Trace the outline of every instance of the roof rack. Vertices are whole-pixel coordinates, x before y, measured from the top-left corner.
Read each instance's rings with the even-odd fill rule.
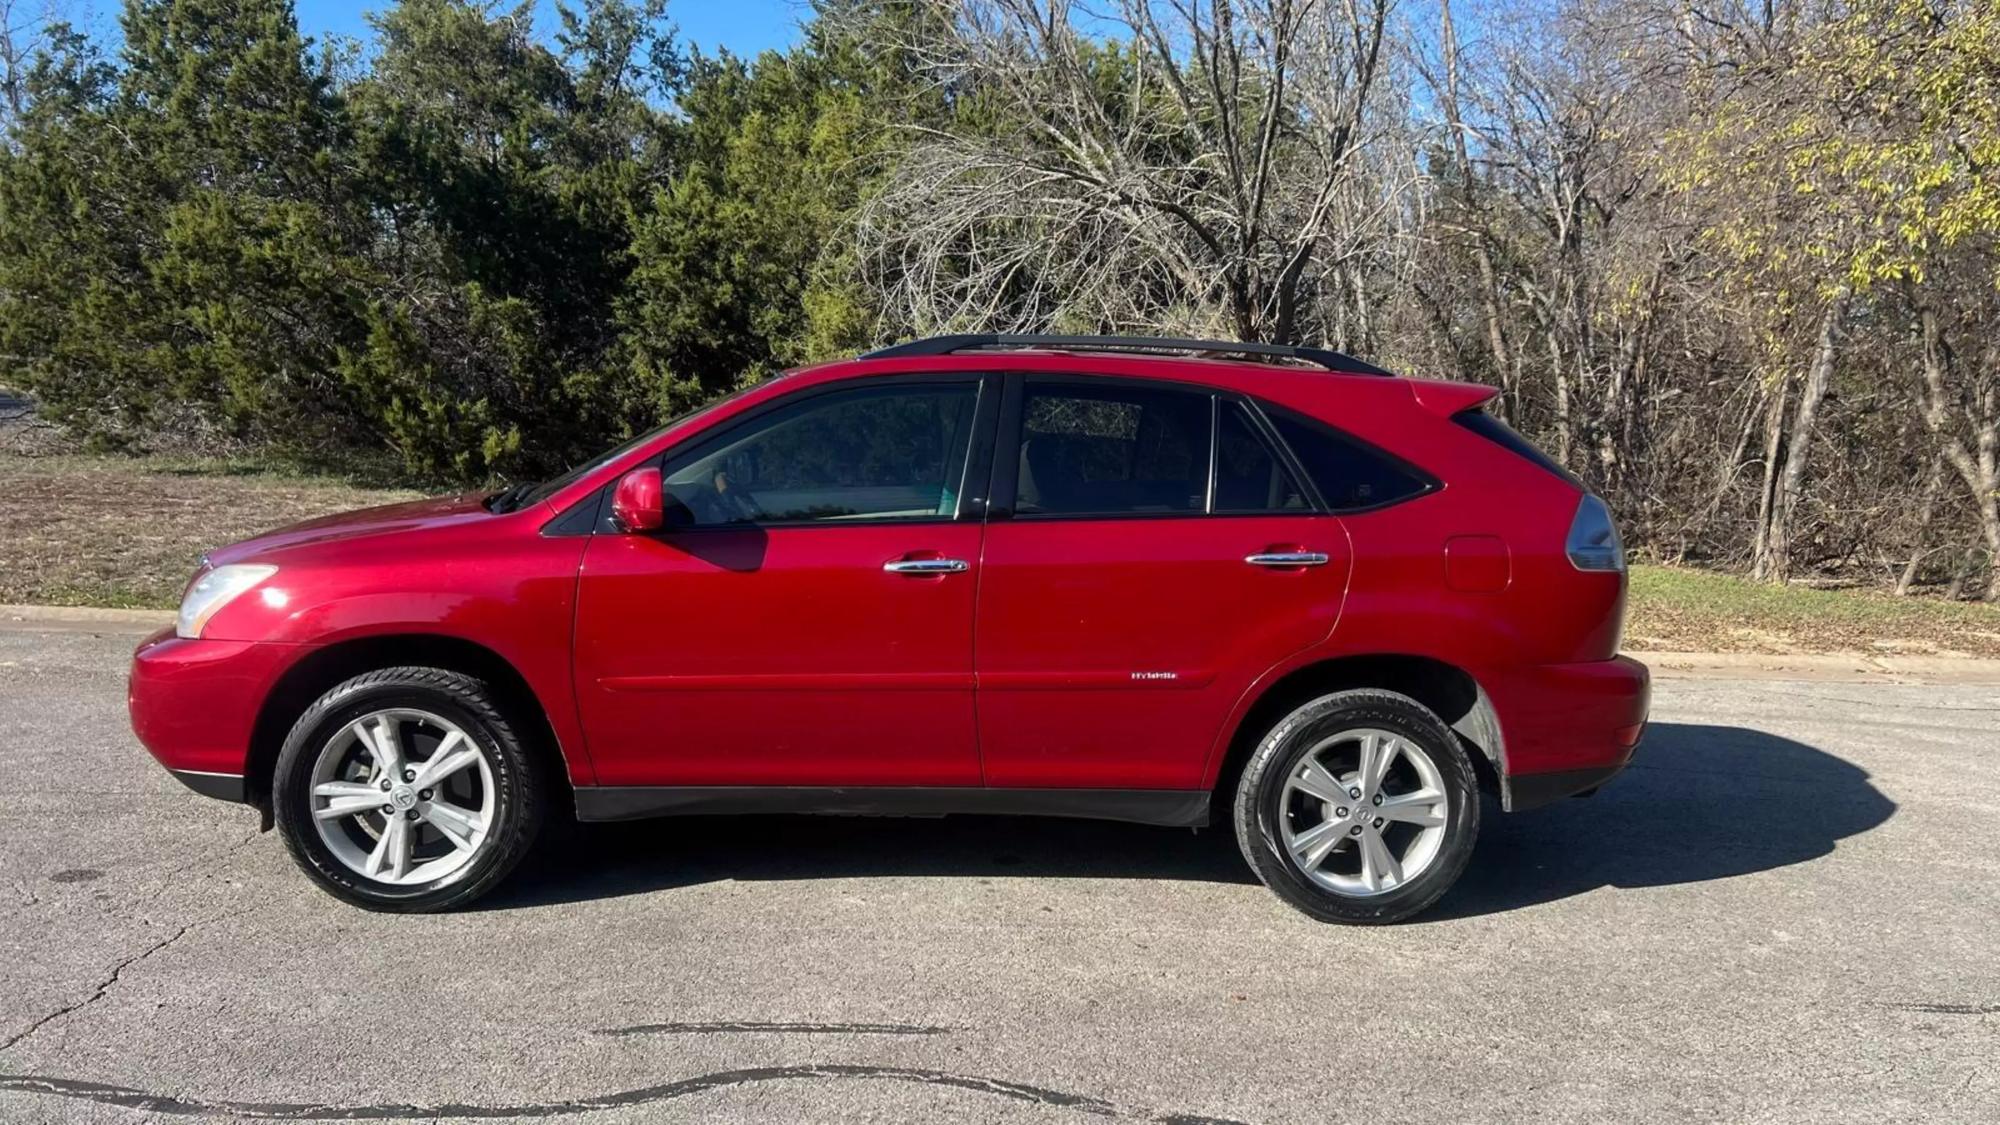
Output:
[[[1292,345],[1156,337],[1069,335],[994,334],[960,334],[931,337],[894,345],[864,354],[865,359],[947,355],[965,351],[1013,348],[1054,348],[1067,350],[1208,352],[1289,359],[1315,365],[1329,371],[1389,376],[1392,372],[1336,351]]]

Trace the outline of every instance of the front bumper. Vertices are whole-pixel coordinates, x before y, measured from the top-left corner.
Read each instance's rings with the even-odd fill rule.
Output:
[[[135,735],[151,754],[188,787],[207,796],[238,802],[247,799],[246,772],[258,709],[281,674],[300,654],[297,646],[266,643],[182,639],[166,629],[149,637],[136,648],[128,682],[128,708]]]
[[[1498,679],[1490,690],[1504,741],[1503,807],[1516,812],[1595,790],[1627,766],[1643,734],[1650,704],[1650,674],[1641,662],[1622,656],[1605,661],[1520,668]]]

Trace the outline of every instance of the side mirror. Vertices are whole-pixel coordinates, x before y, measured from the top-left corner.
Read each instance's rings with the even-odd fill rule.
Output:
[[[663,480],[658,467],[643,467],[627,473],[616,484],[612,502],[613,518],[620,530],[627,533],[641,533],[659,530],[664,524]]]

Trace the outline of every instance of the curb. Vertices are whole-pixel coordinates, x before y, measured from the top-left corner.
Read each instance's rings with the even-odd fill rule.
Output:
[[[1733,680],[1780,680],[1867,683],[2000,685],[2000,660],[1974,657],[1901,655],[1861,653],[1799,654],[1703,653],[1640,651],[1626,654],[1648,665],[1656,679]]]
[[[74,631],[145,634],[173,624],[177,615],[174,610],[25,605],[0,605],[0,631]]]

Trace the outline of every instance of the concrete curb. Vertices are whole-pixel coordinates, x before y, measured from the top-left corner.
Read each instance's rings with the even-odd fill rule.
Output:
[[[0,630],[17,631],[46,631],[123,633],[146,634],[173,624],[177,616],[174,610],[24,605],[0,605]]]
[[[2000,660],[1979,658],[1858,653],[1794,654],[1702,653],[1640,651],[1628,654],[1648,665],[1657,679],[1790,680],[1919,684],[2000,684]]]

